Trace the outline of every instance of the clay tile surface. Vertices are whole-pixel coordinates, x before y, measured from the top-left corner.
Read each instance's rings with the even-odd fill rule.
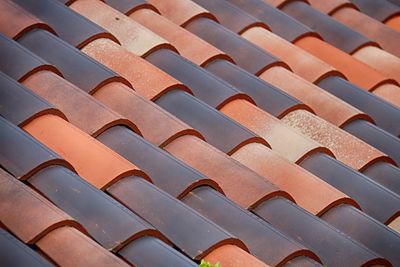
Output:
[[[24,266],[41,267],[49,267],[53,265],[46,260],[36,252],[20,241],[13,236],[4,229],[0,228],[0,264],[7,266],[13,266],[20,267]]]
[[[0,169],[0,217],[3,224],[21,240],[26,243],[33,244],[37,242],[42,237],[56,228],[69,225],[75,227],[80,227],[72,218],[52,204],[47,200],[24,184],[20,182],[4,171]]]
[[[65,78],[83,90],[89,93],[92,93],[106,84],[112,82],[120,82],[125,84],[131,86],[129,82],[124,79],[117,74],[96,61],[92,59],[85,57],[63,41],[52,34],[42,30],[32,31],[26,34],[19,39],[18,42],[43,59],[57,67]],[[71,59],[68,61],[64,60],[67,58]]]
[[[127,267],[129,265],[119,258],[103,248],[91,239],[74,228],[68,227],[62,227],[52,231],[37,242],[36,244],[45,255],[50,258],[56,263],[61,266],[72,267],[77,266],[100,267],[114,266],[119,267]]]
[[[3,60],[1,61],[0,66],[3,72],[5,72],[11,77],[16,80],[23,80],[31,74],[41,70],[49,70],[58,73],[60,72],[53,66],[36,55],[27,50],[23,51],[20,46],[10,39],[1,33],[0,34],[0,55]],[[14,60],[22,63],[18,64],[10,64],[10,62],[14,62]]]
[[[1,150],[1,166],[9,172],[16,178],[24,180],[34,173],[47,166],[56,164],[57,165],[63,165],[73,169],[72,166],[58,155],[24,132],[3,117],[0,117],[1,133],[1,139],[0,140],[2,149]],[[1,111],[1,116],[6,115]]]
[[[149,224],[132,212],[124,208],[109,196],[85,182],[84,180],[74,173],[60,166],[56,166],[47,168],[32,176],[29,181],[37,190],[59,207],[72,216],[85,227],[89,234],[108,250],[117,250],[128,242],[145,235],[155,235],[156,231]]]
[[[117,198],[128,207],[134,210],[142,217],[150,222],[162,232],[177,246],[186,254],[193,259],[200,259],[217,247],[228,244],[234,245],[246,250],[248,249],[243,243],[228,232],[203,217],[199,214],[169,195],[154,187],[151,187],[149,183],[141,179],[129,177],[120,181],[107,189],[109,193]]]
[[[215,19],[215,17],[207,10],[198,5],[186,0],[168,1],[149,0],[148,2],[152,4],[165,16],[175,23],[182,26],[188,24],[192,20],[197,18],[204,17]],[[179,10],[179,12],[175,11]]]
[[[388,1],[384,1],[364,0],[349,0],[353,3],[364,13],[382,22],[384,22],[389,19],[396,16],[400,15],[400,6],[392,3]]]
[[[21,8],[21,7],[10,1],[2,1],[0,4],[0,10],[1,14],[0,19],[1,31],[10,38],[17,39],[25,33],[29,31],[34,28],[40,28],[48,30],[54,32],[49,26]]]
[[[349,54],[352,53],[361,48],[368,45],[375,45],[377,44],[364,36],[338,22],[326,15],[314,9],[306,3],[295,1],[284,6],[282,10],[291,16],[297,19],[322,35],[322,37],[330,43]]]
[[[185,30],[152,10],[146,9],[141,9],[129,15],[130,17],[164,38],[172,44],[179,52],[183,56],[189,59],[193,62],[199,65],[202,65],[217,58],[221,58],[230,59],[224,53],[193,34]],[[190,45],[186,44],[190,43]]]
[[[122,46],[126,47],[130,51],[140,56],[143,56],[156,50],[162,48],[167,48],[174,49],[168,42],[144,27],[140,24],[132,20],[128,17],[107,5],[96,0],[80,0],[71,4],[71,8],[96,23],[104,27],[117,37]]]
[[[90,267],[129,266],[199,266],[201,259],[224,267],[311,266],[398,266],[400,262],[400,167],[400,126],[399,61],[400,0],[214,0],[0,0],[0,266],[86,266]]]
[[[117,41],[115,37],[98,25],[91,22],[87,19],[78,15],[57,1],[49,0],[41,1],[39,2],[27,0],[11,0],[38,18],[42,20],[53,29],[54,29],[61,38],[66,39],[74,46],[81,47],[95,39],[102,38],[108,38]]]

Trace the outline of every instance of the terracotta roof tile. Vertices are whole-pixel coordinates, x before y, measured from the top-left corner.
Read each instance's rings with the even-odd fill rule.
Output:
[[[20,239],[24,242],[30,244],[34,244],[40,239],[57,228],[65,226],[69,226],[81,228],[83,230],[71,217],[56,207],[43,197],[4,171],[0,170],[0,179],[1,184],[0,191],[1,202],[0,207],[2,223]]]
[[[44,20],[50,27],[54,29],[61,38],[66,39],[75,46],[82,47],[86,44],[98,38],[108,38],[117,41],[115,37],[96,24],[92,23],[87,19],[78,15],[71,10],[65,8],[65,6],[57,1],[47,0],[36,3],[29,0],[12,0],[26,10],[38,18]]]
[[[349,0],[353,3],[363,12],[372,17],[382,22],[384,22],[392,17],[400,15],[400,7],[397,5],[385,0],[386,1],[379,2],[371,0]]]
[[[228,266],[248,266],[397,265],[400,246],[399,227],[400,210],[399,183],[400,169],[393,164],[399,163],[400,135],[396,122],[400,114],[399,77],[400,59],[396,57],[396,32],[386,25],[396,26],[397,11],[382,24],[357,10],[348,0],[332,1],[314,10],[317,1],[253,0],[206,1],[200,0],[151,1],[137,0],[46,0],[33,3],[27,0],[5,0],[0,5],[0,54],[4,60],[0,66],[0,121],[3,149],[0,156],[0,166],[23,183],[1,170],[0,177],[7,177],[7,186],[0,187],[0,227],[16,235],[52,264],[63,266],[144,266],[173,265],[196,266],[202,258]],[[25,202],[35,197],[44,201],[27,210]],[[383,4],[376,7],[377,14],[392,4],[398,0],[383,0]],[[16,252],[26,254],[26,244],[18,244]],[[361,20],[367,23],[369,31],[358,25]],[[341,24],[333,18],[337,15],[346,25]],[[28,214],[33,223],[26,224]]]
[[[254,211],[256,214],[270,222],[273,225],[284,231],[294,238],[298,239],[302,243],[308,245],[322,257],[325,265],[339,266],[342,265],[363,265],[369,262],[372,262],[385,264],[385,260],[367,248],[358,246],[354,241],[342,234],[337,235],[337,229],[326,223],[319,223],[314,217],[302,212],[297,212],[298,207],[288,201],[283,201],[279,199],[275,199],[257,207]],[[320,238],[323,232],[325,238]]]
[[[29,181],[35,188],[55,204],[73,217],[82,224],[91,236],[101,244],[104,248],[115,251],[133,240],[142,236],[160,236],[149,224],[132,212],[127,209],[107,195],[87,183],[76,174],[62,167],[55,166],[44,169],[32,176]]]

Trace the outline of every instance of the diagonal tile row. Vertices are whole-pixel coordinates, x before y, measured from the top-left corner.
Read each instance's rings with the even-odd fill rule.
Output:
[[[101,1],[90,0],[68,1],[70,8],[52,0],[41,1],[15,0],[2,2],[1,16],[15,24],[1,26],[0,52],[3,59],[1,81],[2,151],[1,167],[26,184],[18,182],[4,172],[4,207],[1,211],[2,224],[25,243],[32,244],[49,260],[60,265],[109,265],[125,263],[105,250],[112,251],[134,266],[189,265],[204,257],[227,266],[255,266],[292,264],[300,266],[324,264],[331,265],[395,264],[400,261],[396,252],[400,245],[399,235],[382,224],[396,225],[400,214],[398,154],[399,140],[398,109],[395,105],[396,79],[390,79],[345,53],[322,41],[316,33],[299,24],[299,32],[289,34],[295,41],[309,40],[341,55],[349,62],[356,62],[377,78],[371,94],[355,79],[346,80],[347,72],[322,57],[310,54],[268,31],[275,28],[264,19],[269,10],[278,17],[294,20],[259,0],[249,5],[239,1],[173,1]],[[8,205],[25,199],[18,196],[17,191],[34,193],[32,187],[73,218],[56,221],[43,217],[40,206],[29,214],[23,204],[12,212]],[[84,258],[73,245],[78,240],[104,257]],[[5,233],[8,240],[35,259],[37,255]],[[30,221],[49,224],[27,228],[22,214],[27,214]],[[59,249],[56,244],[70,239],[71,249]],[[386,92],[391,105],[380,98],[379,88]],[[40,196],[33,194],[59,213],[64,214]],[[83,234],[89,235],[107,250],[103,249]],[[271,2],[281,8],[291,4]],[[28,239],[24,234],[25,230],[34,232]],[[254,7],[266,13],[257,16]],[[312,28],[325,38],[322,30]],[[295,7],[296,12],[309,7]],[[31,137],[11,123],[24,129]],[[381,50],[383,55],[395,57]]]

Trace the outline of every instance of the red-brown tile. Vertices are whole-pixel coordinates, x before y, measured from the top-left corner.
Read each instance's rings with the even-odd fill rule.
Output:
[[[134,12],[140,9],[150,9],[156,11],[154,12],[158,12],[158,11],[155,7],[150,4],[145,0],[105,0],[104,2],[111,6],[115,9],[127,15],[129,15]]]
[[[266,199],[275,195],[280,195],[287,196],[287,194],[277,188],[258,175],[211,146],[196,137],[190,136],[184,136],[175,140],[165,147],[168,152],[175,156],[194,168],[200,171],[218,183],[226,195],[241,206],[247,208],[254,206]]]
[[[357,10],[357,7],[352,3],[348,0],[336,0],[328,1],[325,3],[322,2],[317,0],[308,0],[309,3],[314,7],[323,13],[331,15],[338,11],[342,9],[351,8]]]
[[[24,34],[24,33],[36,28],[41,28],[50,31],[54,32],[49,26],[35,17],[31,15],[19,6],[12,2],[7,0],[0,2],[0,31],[2,32],[10,38],[17,39]]]
[[[2,223],[20,239],[25,243],[34,244],[42,237],[53,230],[59,227],[68,225],[73,227],[77,227],[83,230],[71,217],[56,207],[43,197],[4,171],[0,169],[0,212],[1,210],[0,216]]]
[[[96,136],[100,134],[104,131],[116,125],[123,125],[140,134],[139,128],[130,121],[119,114],[109,109],[81,90],[54,73],[47,71],[42,71],[32,75],[24,80],[23,84],[34,92],[48,101],[60,109],[65,114],[72,124],[78,127],[89,135]]]

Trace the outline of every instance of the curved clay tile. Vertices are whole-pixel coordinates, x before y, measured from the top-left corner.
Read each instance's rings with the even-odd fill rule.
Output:
[[[384,187],[380,185],[364,175],[324,154],[320,153],[319,154],[315,154],[306,159],[301,163],[299,165],[322,179],[349,196],[356,201],[364,212],[379,221],[384,223],[391,219],[394,215],[399,214],[400,208],[400,197],[396,194]],[[385,206],[385,210],[381,208]]]
[[[93,93],[98,89],[108,83],[115,82],[120,82],[126,84],[127,86],[131,86],[129,82],[98,62],[84,55],[76,49],[52,34],[41,30],[27,33],[17,41],[34,53],[57,67],[62,73],[65,78],[80,88],[89,93]],[[65,60],[67,57],[69,60]]]
[[[389,227],[395,231],[399,233],[400,233],[400,217],[398,217],[398,218],[392,221],[388,226]]]
[[[155,7],[150,4],[145,0],[105,0],[104,2],[124,14],[129,15],[134,12],[140,9],[148,9],[158,13],[158,11]]]
[[[322,220],[316,217],[301,211],[296,205],[286,200],[275,198],[257,207],[254,211],[257,215],[263,218],[273,225],[293,238],[297,239],[304,245],[310,248],[317,253],[324,265],[331,266],[362,266],[369,262],[381,263],[383,265],[390,266],[387,260],[384,260],[381,256],[366,248],[362,245],[353,241],[353,240]]]
[[[397,107],[400,108],[400,91],[398,86],[391,84],[384,84],[373,90],[372,93],[387,101]]]
[[[372,17],[379,21],[384,22],[389,19],[393,17],[398,16],[400,15],[400,8],[398,5],[391,3],[388,1],[363,0],[349,0],[353,3],[364,13],[371,17]]]
[[[318,260],[317,256],[311,252],[306,250],[305,247],[294,241],[287,239],[285,235],[271,227],[270,224],[256,217],[250,212],[240,208],[225,197],[211,189],[207,187],[199,187],[186,196],[182,201],[239,238],[247,245],[251,254],[266,263],[272,266],[281,265],[285,262],[301,254],[313,259]]]
[[[228,30],[226,28],[214,21],[206,18],[202,18],[191,21],[185,28],[224,52],[231,56],[236,63],[243,68],[251,73],[257,75],[263,72],[267,69],[273,66],[280,66],[287,67],[286,63],[283,62],[259,48],[243,38]]]
[[[211,107],[183,91],[179,90],[175,90],[166,94],[155,102],[157,104],[190,125],[194,128],[200,131],[207,141],[214,146],[218,148],[225,153],[230,154],[246,144],[256,142],[264,145],[268,145],[266,141],[252,132]]]
[[[241,266],[264,267],[270,267],[267,265],[236,246],[226,245],[215,249],[203,258],[207,261],[215,264],[218,262],[223,266]]]
[[[130,243],[121,249],[118,253],[120,255],[127,261],[135,266],[146,266],[150,267],[165,266],[182,266],[195,267],[199,266],[196,263],[180,253],[176,253],[175,249],[167,245],[160,240],[152,237],[143,237]],[[157,253],[153,252],[157,251]]]
[[[303,102],[303,103],[312,108],[316,115],[339,127],[356,119],[364,119],[372,122],[372,119],[367,115],[353,106],[338,98],[328,92],[313,84],[308,82],[297,76],[282,75],[283,72],[287,72],[287,70],[282,68],[270,68],[259,77],[270,83]]]
[[[256,105],[276,117],[280,117],[294,110],[301,109],[307,109],[307,107],[297,99],[290,96],[286,93],[244,70],[232,63],[225,60],[219,60],[208,63],[205,69],[234,86],[250,96],[255,101]]]
[[[1,109],[0,124],[1,129],[0,134],[1,135],[0,142],[1,147],[0,154],[0,165],[11,174],[18,179],[24,180],[28,178],[33,174],[47,166],[54,165],[61,165],[73,170],[72,166],[58,155],[24,132],[13,124],[6,120],[7,118],[6,114]],[[2,118],[6,115],[6,119]]]
[[[363,47],[377,44],[375,43],[364,36],[338,22],[329,16],[317,11],[309,5],[305,3],[297,1],[295,1],[285,5],[282,9],[284,12],[303,23],[320,34],[326,41],[345,52],[350,54]]]
[[[400,256],[398,252],[400,247],[399,235],[384,225],[373,220],[361,211],[345,205],[336,208],[328,212],[322,216],[322,219],[326,221],[331,225],[338,229],[348,236],[384,257],[391,262],[394,263],[400,262]]]
[[[11,0],[13,1],[35,16],[47,23],[50,27],[54,29],[59,36],[74,46],[81,47],[94,40],[100,38],[108,38],[112,40],[117,41],[115,37],[95,23],[93,23],[73,11],[58,1],[48,0],[37,2],[33,2],[29,0]]]
[[[375,125],[362,120],[356,120],[344,126],[343,129],[348,132],[371,145],[390,156],[399,166],[400,164],[400,156],[398,152],[400,148],[400,140],[398,137],[388,133]]]
[[[322,88],[368,114],[379,127],[396,136],[400,136],[400,124],[393,123],[398,120],[400,114],[400,109],[390,104],[371,93],[367,92],[339,77],[329,77],[316,84],[321,88]]]
[[[151,179],[135,166],[90,136],[81,131],[71,124],[57,117],[50,115],[44,115],[24,126],[23,129],[32,135],[53,150],[68,160],[75,168],[79,175],[100,189],[105,189],[111,184],[124,177],[131,175],[137,175]]]
[[[62,167],[49,167],[36,174],[29,179],[29,183],[44,196],[83,225],[90,235],[105,248],[108,250],[116,251],[123,246],[131,241],[146,235],[161,237],[159,233],[150,225],[134,213],[126,209],[105,193],[93,187],[76,174]]]
[[[0,219],[4,225],[22,241],[29,244],[35,244],[37,241],[48,233],[57,228],[68,225],[84,231],[82,227],[69,216],[33,190],[4,171],[0,169]]]
[[[51,267],[52,265],[46,260],[36,252],[26,245],[7,232],[7,231],[0,228],[0,263],[5,266],[10,266],[21,267],[25,266],[38,267]]]
[[[399,195],[400,195],[400,186],[398,182],[398,178],[400,174],[399,168],[393,165],[384,163],[385,162],[379,162],[369,167],[362,172],[365,175]]]
[[[274,151],[280,154],[285,158],[292,162],[298,162],[309,155],[318,151],[324,152],[332,155],[332,153],[317,143],[299,134],[284,124],[278,119],[267,113],[256,106],[241,99],[230,102],[221,108],[221,112],[266,140]]]
[[[294,128],[310,138],[331,150],[339,161],[343,162],[347,165],[357,170],[361,170],[373,163],[379,161],[393,161],[380,151],[358,139],[352,135],[306,111],[299,110],[290,113],[281,119],[282,121],[289,126]]]
[[[52,105],[23,86],[19,83],[0,71],[0,109],[1,115],[11,122],[16,125],[21,126],[45,114],[51,114],[59,116],[66,119],[65,115],[59,110]]]
[[[42,71],[34,74],[27,78],[23,83],[27,87],[60,109],[67,117],[71,123],[78,127],[89,135],[96,136],[108,129],[116,125],[123,125],[140,134],[139,129],[132,122],[105,106],[101,103],[75,86],[54,73],[46,71]]]
[[[394,17],[386,21],[385,24],[395,30],[399,32],[400,32],[400,18],[399,16],[395,16],[397,17]]]
[[[122,267],[130,266],[122,260],[103,248],[91,239],[75,229],[70,227],[61,227],[49,233],[37,242],[36,244],[43,254],[52,259],[57,265],[68,267],[82,266],[93,267],[107,267],[111,266]]]
[[[247,208],[255,206],[267,199],[278,195],[292,199],[288,194],[280,190],[264,178],[258,175],[235,160],[196,137],[187,135],[175,140],[165,147],[167,151],[190,166],[200,171],[207,176],[212,178],[222,189],[226,196],[241,206]]]
[[[116,36],[123,47],[139,56],[144,56],[161,48],[166,48],[175,50],[168,42],[133,20],[102,2],[95,0],[79,0],[71,4],[70,7],[77,12],[103,27],[104,27],[109,31]]]
[[[366,15],[353,8],[346,5],[341,6],[343,7],[338,7],[337,11],[331,14],[332,17],[351,28],[363,34],[367,37],[372,39],[379,43],[382,48],[396,56],[400,56],[400,48],[397,46],[395,44],[400,42],[400,33],[388,27]],[[322,4],[320,1],[314,1]],[[321,11],[320,7],[317,8]],[[345,1],[343,0],[337,0],[340,1]],[[353,4],[349,4],[350,6]]]
[[[221,51],[206,42],[195,35],[175,24],[152,10],[146,9],[141,9],[128,16],[131,18],[140,23],[172,44],[179,52],[183,56],[198,65],[203,65],[212,60],[218,58],[231,60],[228,56]]]
[[[156,99],[173,88],[180,87],[189,92],[191,91],[175,79],[140,57],[126,50],[126,49],[115,43],[106,39],[100,39],[94,41],[82,49],[84,53],[100,62],[128,80],[138,92],[146,98],[152,100]]]
[[[250,28],[255,27],[260,27],[268,29],[267,25],[243,11],[239,8],[225,1],[218,1],[196,0],[191,0],[194,2],[205,8],[211,12],[217,17],[218,21],[223,25],[230,25],[226,27],[232,31],[240,34]]]
[[[271,32],[259,27],[254,27],[242,33],[241,36],[258,46],[280,58],[288,64],[293,72],[310,82],[314,83],[328,76],[343,76],[341,73],[323,61],[313,56]]]
[[[192,2],[187,0],[165,1],[151,0],[147,1],[157,8],[164,17],[166,17],[177,25],[184,26],[189,23],[193,20],[203,17],[212,19],[216,20],[213,14],[212,14],[207,10],[196,4]]]
[[[9,0],[5,0],[0,2],[0,31],[10,38],[17,39],[29,31],[36,28],[41,28],[49,31],[54,32],[49,26],[37,18],[33,16],[22,8]]]
[[[217,183],[208,178],[199,172],[171,156],[170,154],[149,143],[142,138],[127,129],[123,127],[117,126],[106,131],[96,138],[101,142],[109,147],[139,167],[151,177],[155,185],[175,197],[181,198],[195,188],[202,185],[207,185],[221,191]]]
[[[9,76],[16,80],[22,81],[23,80],[30,75],[36,72],[43,70],[48,70],[60,74],[60,73],[56,68],[34,54],[27,50],[23,49],[23,47],[16,42],[11,39],[0,33],[0,56],[2,59],[0,62],[0,67],[1,71],[5,73]],[[10,62],[20,62],[17,64],[13,64]]]
[[[92,95],[98,100],[110,108],[129,119],[139,127],[144,138],[155,145],[162,147],[177,138],[184,135],[194,135],[202,139],[204,139],[200,133],[178,119],[157,105],[141,96],[130,88],[120,83],[111,83],[104,86]]]
[[[142,179],[129,177],[121,180],[107,189],[109,193],[156,227],[161,232],[188,256],[196,260],[200,259],[206,254],[217,247],[228,244],[232,244],[247,250],[246,246],[238,239],[215,224],[188,207],[181,202]]]
[[[300,256],[301,257],[297,257],[292,260],[289,261],[283,266],[288,267],[294,267],[298,266],[309,267],[319,267],[323,266],[323,265],[306,257]]]
[[[400,82],[400,59],[396,56],[376,47],[368,46],[370,47],[365,47],[355,52],[352,56],[362,62],[366,64],[370,67],[376,70],[390,78],[396,80],[397,87]]]
[[[235,99],[245,99],[252,102],[254,101],[248,96],[239,91],[226,82],[219,79],[202,68],[196,65],[185,58],[169,50],[164,49],[155,52],[145,57],[148,61],[189,87],[195,96],[211,106],[215,108],[219,108],[231,101]]]
[[[275,33],[281,36],[290,42],[294,42],[299,39],[306,36],[316,36],[316,37],[320,36],[308,27],[301,23],[279,10],[266,3],[262,0],[226,0],[230,3],[235,5],[246,12],[262,21]]]
[[[358,206],[354,201],[344,194],[319,178],[308,172],[299,166],[289,162],[272,151],[250,144],[242,148],[233,154],[232,157],[240,162],[260,175],[265,177],[274,184],[291,195],[299,206],[316,215],[320,214],[340,204],[346,203]],[[297,182],[301,179],[301,183]]]
[[[352,3],[348,0],[334,0],[322,2],[323,1],[313,0],[308,0],[309,3],[315,8],[324,13],[332,16],[334,13],[338,11],[343,9],[350,8],[355,10],[359,9]]]

